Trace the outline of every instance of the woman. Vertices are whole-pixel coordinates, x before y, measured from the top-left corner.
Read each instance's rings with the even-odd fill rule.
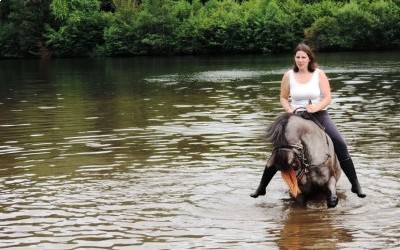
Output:
[[[329,81],[323,70],[317,68],[314,55],[310,47],[303,43],[296,46],[294,59],[295,63],[293,69],[286,72],[283,77],[281,84],[280,103],[286,112],[292,112],[298,108],[305,107],[308,113],[311,113],[313,119],[325,128],[325,132],[331,137],[334,145],[335,151],[343,171],[349,180],[352,186],[351,191],[356,194],[361,198],[367,197],[362,191],[358,180],[354,165],[348,151],[346,143],[326,110],[331,101],[331,94]],[[277,171],[275,167],[271,166],[265,168],[260,184],[256,191],[249,196],[256,198],[260,195],[265,195],[266,191],[266,187]]]

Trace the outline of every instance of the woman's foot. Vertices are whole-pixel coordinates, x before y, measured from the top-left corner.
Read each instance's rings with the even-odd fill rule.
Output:
[[[254,193],[250,194],[251,197],[256,198],[261,195],[262,196],[266,194],[266,191],[265,190],[261,190],[257,189]]]
[[[357,194],[357,196],[361,198],[365,198],[366,196],[367,195],[363,193],[360,186],[359,185],[354,187],[352,187],[351,190],[353,193]]]

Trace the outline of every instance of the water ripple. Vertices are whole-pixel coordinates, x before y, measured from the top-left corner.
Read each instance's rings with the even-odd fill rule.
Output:
[[[331,115],[346,138],[356,166],[359,178],[368,197],[361,200],[350,191],[350,184],[344,175],[338,182],[339,205],[334,209],[327,209],[324,199],[310,201],[306,207],[299,207],[291,198],[279,174],[268,185],[267,196],[252,200],[248,195],[257,185],[272,146],[264,140],[265,129],[281,111],[278,100],[280,79],[285,67],[259,65],[253,69],[246,64],[246,68],[231,67],[216,69],[211,66],[180,73],[161,70],[139,78],[129,75],[129,82],[119,83],[122,73],[117,71],[97,80],[93,85],[89,84],[96,74],[80,70],[50,84],[24,85],[11,97],[1,99],[0,133],[1,137],[0,152],[2,163],[0,170],[0,248],[5,249],[226,249],[311,249],[315,248],[394,249],[400,247],[397,216],[399,204],[398,152],[400,148],[399,118],[397,85],[400,79],[395,67],[397,63],[361,67],[353,64],[346,68],[334,65],[324,68],[331,80],[334,100],[330,110]],[[32,92],[45,94],[32,96]]]

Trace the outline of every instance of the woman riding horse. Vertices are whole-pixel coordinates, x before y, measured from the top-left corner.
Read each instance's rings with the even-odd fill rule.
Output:
[[[346,143],[326,110],[331,101],[331,93],[329,81],[323,70],[317,68],[314,55],[310,47],[303,43],[301,43],[296,47],[295,52],[294,61],[295,61],[293,69],[286,72],[283,77],[281,84],[280,102],[285,111],[291,113],[299,107],[304,107],[314,120],[322,126],[331,139],[334,145],[334,149],[340,163],[341,168],[349,180],[352,186],[350,190],[361,198],[367,197],[362,191],[357,176],[353,162],[348,151]],[[261,181],[255,192],[249,196],[256,198],[261,195],[265,195],[267,186],[270,181],[277,171],[276,167],[266,165]],[[290,96],[291,102],[288,101]]]

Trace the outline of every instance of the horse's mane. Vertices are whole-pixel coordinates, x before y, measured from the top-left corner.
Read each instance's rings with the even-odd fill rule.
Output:
[[[289,119],[293,114],[291,113],[283,113],[275,119],[275,120],[267,130],[266,133],[266,137],[269,142],[272,142],[273,146],[276,147],[283,145],[287,145],[288,144],[287,140],[285,136],[285,129]]]

